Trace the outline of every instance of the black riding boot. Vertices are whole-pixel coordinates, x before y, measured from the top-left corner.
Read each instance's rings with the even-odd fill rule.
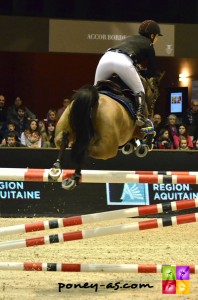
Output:
[[[147,120],[145,116],[145,94],[143,92],[139,92],[139,93],[135,95],[136,103],[137,103],[137,107],[136,118],[137,116],[136,124],[137,126],[142,127],[146,126],[146,122]]]

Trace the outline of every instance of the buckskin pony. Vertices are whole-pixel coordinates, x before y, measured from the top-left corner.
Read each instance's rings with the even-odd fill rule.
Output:
[[[115,84],[110,81],[106,81],[109,84],[99,83],[99,87],[91,85],[87,85],[82,87],[74,94],[72,102],[66,109],[57,123],[55,135],[55,141],[57,148],[61,148],[61,152],[57,161],[54,165],[49,175],[56,180],[57,171],[61,169],[61,158],[66,147],[71,147],[71,158],[76,166],[76,170],[71,180],[68,180],[64,183],[65,189],[72,189],[79,183],[81,175],[82,166],[86,156],[92,157],[96,159],[109,159],[115,157],[122,146],[135,139],[141,140],[146,139],[146,142],[139,147],[135,153],[139,156],[145,156],[148,151],[152,149],[151,142],[153,136],[153,132],[142,132],[140,128],[135,125],[136,119],[123,104],[115,100],[112,95],[116,94],[116,98],[126,99],[126,90]],[[150,80],[142,78],[145,87],[147,108],[147,116],[151,117],[153,113],[154,104],[158,96],[158,90],[157,85]],[[110,90],[110,93],[104,91],[105,89]],[[125,91],[123,97],[123,91]]]

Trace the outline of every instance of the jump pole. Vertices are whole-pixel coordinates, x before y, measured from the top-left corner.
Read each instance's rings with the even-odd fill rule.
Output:
[[[129,172],[133,174],[146,175],[180,175],[178,176],[183,175],[198,175],[198,172],[196,171],[131,171]]]
[[[155,214],[163,213],[180,210],[191,209],[198,207],[198,198],[193,200],[185,200],[175,201],[167,203],[157,204],[146,206],[130,208],[99,213],[95,213],[91,214],[75,216],[71,217],[44,221],[24,224],[5,227],[0,228],[0,237],[6,235],[27,233],[58,228],[60,228],[78,225],[94,223],[104,221],[122,218],[134,217],[138,217]]]
[[[0,262],[0,270],[27,271],[47,271],[54,272],[52,271],[61,272],[88,272],[119,273],[161,273],[163,267],[168,265],[156,264],[86,264],[52,263],[43,263],[37,262],[39,263],[29,262]],[[198,265],[190,265],[190,274],[198,274]],[[177,266],[175,265],[171,265],[172,267]]]
[[[145,230],[149,229],[153,229],[162,227],[179,225],[188,223],[197,222],[198,220],[198,213],[191,214],[181,215],[176,216],[150,220],[146,221],[136,222],[128,224],[121,224],[114,226],[106,227],[102,227],[94,229],[70,232],[34,238],[6,241],[0,243],[0,251],[12,249],[24,248],[29,247],[38,246],[56,243],[60,243],[91,238],[95,237],[104,236],[115,234],[125,233],[129,232]]]
[[[141,172],[139,171],[122,171],[88,170],[82,170],[82,178],[81,182],[88,183],[148,183],[153,184],[155,183],[160,184],[164,183],[165,184],[169,183],[170,184],[198,184],[198,172],[181,172],[175,172],[167,171],[167,174],[162,174],[146,173],[146,171],[140,174],[134,173],[135,172]],[[1,168],[0,171],[0,180],[17,181],[30,181],[47,182],[51,182],[52,180],[49,175],[49,169],[35,169]],[[62,173],[56,181],[61,182],[65,179],[71,177],[75,170],[62,170]]]

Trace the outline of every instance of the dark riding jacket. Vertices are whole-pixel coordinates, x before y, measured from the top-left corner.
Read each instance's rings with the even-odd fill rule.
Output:
[[[136,64],[139,64],[146,63],[147,70],[146,71],[145,77],[149,78],[152,77],[156,77],[156,62],[155,51],[152,43],[150,39],[147,37],[140,35],[135,35],[125,39],[119,44],[111,48],[112,49],[118,49],[129,55]]]

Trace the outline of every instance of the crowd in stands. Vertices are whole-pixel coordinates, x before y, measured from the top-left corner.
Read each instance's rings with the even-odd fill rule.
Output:
[[[55,148],[55,141],[54,143],[55,131],[57,122],[66,108],[70,104],[70,99],[64,99],[62,107],[56,110],[50,108],[46,114],[46,119],[38,120],[36,114],[30,111],[28,107],[24,105],[23,100],[19,97],[15,97],[14,104],[8,107],[6,105],[6,100],[4,95],[0,95],[0,147],[18,147],[41,148]],[[156,133],[154,141],[154,149],[198,150],[198,100],[192,100],[189,107],[179,119],[176,114],[171,114],[165,119],[159,114],[155,114],[153,118],[153,122]]]
[[[29,108],[25,105],[20,97],[15,97],[14,104],[8,107],[6,105],[6,100],[4,95],[0,95],[0,147],[18,147],[41,148],[55,148],[55,144],[54,140],[55,134],[55,130],[57,122],[68,105],[69,105],[70,101],[69,99],[63,99],[63,106],[57,110],[53,109],[49,109],[46,115],[46,119],[38,120],[38,119],[35,113],[31,112]]]
[[[165,121],[160,114],[155,114],[153,118],[153,122],[156,133],[154,144],[154,149],[166,149],[189,150],[198,150],[198,100],[192,100],[189,108],[178,118],[176,114],[170,114]]]

